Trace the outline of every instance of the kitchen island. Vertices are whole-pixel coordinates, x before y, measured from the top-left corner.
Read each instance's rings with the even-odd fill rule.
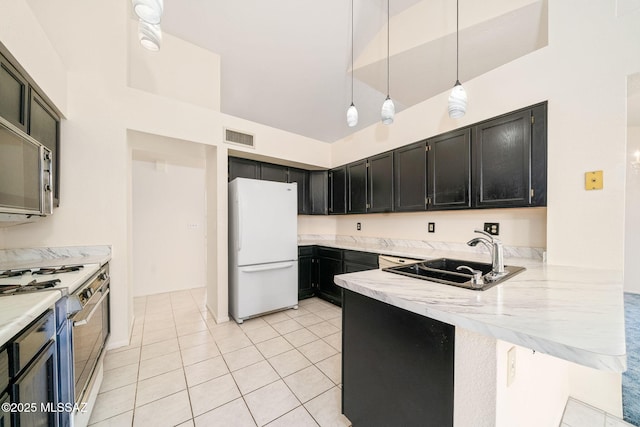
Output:
[[[558,425],[567,396],[580,393],[579,387],[608,388],[613,383],[612,389],[615,394],[615,379],[626,367],[622,289],[622,278],[620,272],[544,265],[540,262],[508,259],[506,264],[526,266],[526,271],[487,291],[474,291],[401,276],[379,270],[374,270],[335,276],[335,283],[345,289],[343,363],[349,355],[353,340],[346,339],[350,321],[349,296],[366,300],[379,313],[397,308],[414,315],[455,327],[455,366],[451,373],[454,378],[453,426]],[[343,402],[349,402],[349,394],[353,392],[347,380],[350,368],[348,364],[343,367]],[[514,368],[515,379],[508,380],[507,367],[511,346],[518,355]],[[483,261],[475,254],[456,254],[458,258]],[[605,381],[589,382],[603,374]],[[575,376],[581,377],[584,383],[576,384]]]

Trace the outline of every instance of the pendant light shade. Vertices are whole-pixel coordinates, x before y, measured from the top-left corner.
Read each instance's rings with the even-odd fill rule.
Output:
[[[395,106],[393,102],[388,95],[382,106],[381,115],[381,119],[383,124],[387,125],[392,124],[394,120],[395,110]]]
[[[381,113],[381,119],[383,124],[388,125],[393,123],[395,114],[395,106],[389,95],[389,91],[390,69],[389,65],[390,53],[390,42],[389,44],[390,25],[389,27],[390,19],[389,6],[390,0],[387,0],[387,67],[387,96],[382,106]]]
[[[457,81],[453,88],[450,94],[448,101],[448,112],[450,117],[455,119],[460,118],[464,116],[466,112],[467,100],[467,95],[465,90],[459,81]]]
[[[358,122],[358,112],[354,104],[353,99],[353,95],[354,71],[353,67],[354,61],[354,48],[353,44],[354,38],[353,34],[354,32],[353,28],[354,14],[353,16],[354,5],[353,7],[354,0],[351,0],[351,78],[351,104],[347,111],[347,123],[349,127],[355,127]]]
[[[139,18],[144,21],[150,24],[160,24],[162,14],[163,10],[163,0],[132,0],[133,7],[134,11]]]
[[[456,81],[448,99],[448,111],[449,117],[455,119],[463,117],[466,113],[467,99],[467,95],[465,90],[461,84],[458,77],[459,71],[459,0],[457,0],[456,3]]]
[[[142,20],[139,21],[138,32],[139,40],[142,46],[147,49],[151,51],[158,51],[160,48],[160,44],[162,37],[161,29],[159,25],[150,24]]]
[[[349,127],[354,127],[357,125],[358,121],[358,112],[354,104],[352,102],[351,104],[347,111],[347,123]]]

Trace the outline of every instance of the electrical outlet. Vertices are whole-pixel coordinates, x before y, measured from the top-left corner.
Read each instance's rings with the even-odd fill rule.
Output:
[[[357,230],[360,231],[361,229],[361,224],[359,221],[356,225]]]
[[[435,223],[431,222],[429,222],[428,225],[428,232],[430,233],[434,233],[435,231]]]
[[[484,223],[484,231],[492,235],[499,235],[499,223]]]
[[[511,386],[515,380],[516,372],[516,347],[514,346],[509,349],[507,353],[507,387]]]

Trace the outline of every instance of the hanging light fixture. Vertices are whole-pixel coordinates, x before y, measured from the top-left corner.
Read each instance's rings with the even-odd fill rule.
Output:
[[[151,51],[158,51],[160,48],[160,44],[162,36],[160,25],[156,24],[150,24],[142,20],[139,20],[138,33],[139,40],[142,46],[147,49]]]
[[[354,29],[353,25],[354,19],[354,0],[351,0],[351,75],[352,79],[351,86],[351,104],[347,111],[347,123],[349,127],[353,127],[357,125],[358,121],[358,112],[353,102],[354,80]]]
[[[138,32],[138,37],[140,42],[143,47],[151,51],[159,51],[162,35],[160,25],[161,18],[163,11],[163,0],[132,0],[133,9],[139,19]]]
[[[448,112],[450,117],[455,119],[463,117],[466,113],[467,99],[467,95],[465,90],[459,80],[459,0],[456,0],[456,81],[448,99]]]
[[[134,11],[139,18],[147,23],[156,25],[160,23],[163,10],[163,0],[132,0],[133,7]]]
[[[394,119],[395,112],[395,108],[394,104],[389,95],[389,81],[390,77],[389,68],[390,48],[389,41],[389,34],[390,30],[389,25],[390,20],[389,7],[390,0],[387,0],[387,63],[387,96],[382,106],[381,115],[382,123],[387,125],[393,123]]]

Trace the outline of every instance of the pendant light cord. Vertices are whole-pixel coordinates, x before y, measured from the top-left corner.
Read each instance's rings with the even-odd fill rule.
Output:
[[[456,0],[456,84],[459,84],[459,0]]]
[[[389,75],[390,73],[390,68],[389,64],[390,60],[389,61],[390,55],[390,44],[389,40],[390,40],[389,36],[390,30],[390,8],[389,3],[390,5],[390,0],[387,0],[387,16],[388,20],[387,27],[387,77],[387,99],[389,96],[389,89],[390,83],[389,85],[390,79]]]
[[[351,62],[352,68],[351,72],[352,74],[351,97],[351,103],[353,106],[354,80],[354,0],[351,0],[351,57],[352,61]]]

